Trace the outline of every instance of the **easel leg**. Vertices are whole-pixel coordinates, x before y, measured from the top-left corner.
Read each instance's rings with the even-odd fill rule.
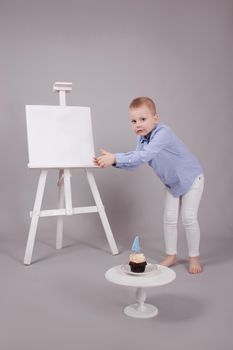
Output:
[[[35,200],[34,205],[31,222],[30,227],[27,244],[25,253],[24,262],[25,265],[30,265],[31,263],[32,255],[35,241],[36,233],[39,217],[42,202],[44,191],[47,174],[47,170],[42,170],[40,176]]]
[[[71,187],[71,182],[70,180],[71,174],[69,169],[65,169],[64,172],[64,184],[65,200],[66,214],[68,215],[72,215],[73,213],[72,204]]]
[[[62,169],[60,170],[59,171],[58,190],[59,199],[58,200],[58,207],[59,209],[64,208],[65,204],[64,195],[64,170]],[[57,219],[57,225],[56,244],[56,249],[60,249],[62,248],[63,240],[63,216],[58,216]]]
[[[119,254],[118,253],[118,249],[116,245],[115,240],[112,233],[107,217],[105,211],[99,192],[93,175],[90,171],[86,169],[87,178],[98,210],[105,232],[107,239],[113,255]]]

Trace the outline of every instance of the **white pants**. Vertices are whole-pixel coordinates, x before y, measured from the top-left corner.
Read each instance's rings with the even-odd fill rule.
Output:
[[[200,175],[194,180],[193,184],[190,189],[185,195],[178,197],[173,197],[166,187],[164,214],[164,236],[165,240],[166,254],[171,255],[177,255],[177,227],[179,212],[181,212],[182,222],[184,226],[187,240],[189,256],[192,257],[199,256],[200,232],[197,216],[199,205],[202,196],[204,185],[204,175]]]

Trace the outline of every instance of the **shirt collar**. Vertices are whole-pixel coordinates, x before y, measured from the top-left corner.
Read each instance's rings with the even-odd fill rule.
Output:
[[[142,143],[146,142],[148,144],[150,141],[151,135],[155,129],[156,129],[157,125],[151,130],[151,132],[144,136],[140,136],[140,142]]]

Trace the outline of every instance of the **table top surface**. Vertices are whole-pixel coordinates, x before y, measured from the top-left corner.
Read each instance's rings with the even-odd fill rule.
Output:
[[[169,283],[173,281],[176,277],[176,273],[170,268],[160,265],[156,264],[157,268],[156,270],[146,274],[134,275],[126,273],[122,267],[122,265],[118,265],[113,267],[106,271],[105,278],[110,282],[121,285],[136,287],[150,287],[161,286]]]

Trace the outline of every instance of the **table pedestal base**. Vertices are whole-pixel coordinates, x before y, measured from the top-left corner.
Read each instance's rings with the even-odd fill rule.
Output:
[[[140,307],[140,304],[136,303],[128,306],[124,308],[124,313],[128,316],[136,318],[145,318],[143,319],[155,317],[158,313],[158,309],[154,306],[153,305],[144,303],[143,306],[143,308]]]
[[[129,316],[131,317],[138,318],[151,318],[157,315],[158,313],[158,309],[154,306],[153,305],[144,303],[146,299],[146,294],[144,289],[140,287],[141,288],[137,288],[136,293],[136,299],[137,303],[128,306],[124,309],[124,313]]]

